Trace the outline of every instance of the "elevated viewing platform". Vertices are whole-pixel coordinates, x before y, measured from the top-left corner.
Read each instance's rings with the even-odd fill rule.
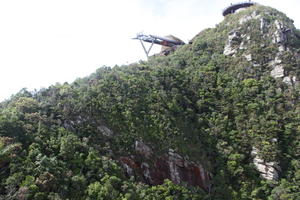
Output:
[[[134,39],[140,40],[140,41],[145,53],[146,53],[147,59],[149,56],[149,54],[153,45],[154,44],[161,45],[162,47],[162,49],[161,54],[166,55],[173,51],[177,48],[177,46],[183,45],[185,44],[183,41],[176,37],[172,35],[171,35],[164,37],[163,37],[152,35],[137,34],[137,37],[133,38]],[[144,42],[151,43],[151,44],[148,51],[143,43]]]
[[[253,2],[249,1],[250,2],[242,2],[234,4],[231,4],[230,6],[223,10],[223,16],[225,16],[229,14],[235,13],[236,10],[243,8],[246,8],[254,5],[257,3]]]

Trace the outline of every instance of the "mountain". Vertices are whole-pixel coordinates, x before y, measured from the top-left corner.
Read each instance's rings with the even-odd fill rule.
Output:
[[[168,56],[151,56],[148,61],[124,66],[102,67],[88,77],[79,79],[70,84],[57,84],[32,94],[24,89],[10,99],[0,104],[0,199],[82,199],[147,200],[172,199],[185,200],[218,199],[222,200],[259,199],[300,199],[300,105],[299,101],[300,87],[300,31],[295,28],[292,20],[282,13],[269,7],[256,5],[233,14],[227,15],[221,23],[212,28],[203,30],[187,44],[180,47]]]

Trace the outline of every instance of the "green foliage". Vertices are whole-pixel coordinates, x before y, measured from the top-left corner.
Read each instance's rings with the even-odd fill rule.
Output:
[[[189,44],[182,47],[167,57],[153,56],[148,61],[126,66],[102,67],[88,77],[76,80],[73,84],[57,84],[32,94],[24,89],[5,102],[0,103],[0,199],[85,199],[144,200],[225,199],[297,199],[300,195],[300,121],[299,84],[290,86],[270,77],[270,68],[268,64],[277,53],[278,47],[262,37],[257,19],[250,19],[240,30],[249,32],[252,41],[248,49],[233,57],[223,55],[224,46],[228,37],[228,33],[240,26],[238,17],[249,15],[255,10],[263,16],[268,23],[280,18],[290,27],[290,20],[280,13],[270,8],[255,6],[227,17],[216,28],[204,30]],[[167,180],[161,185],[151,186],[144,184],[145,178],[138,169],[133,169],[136,176],[128,178],[117,159],[123,156],[138,158],[137,165],[146,162],[153,164],[151,159],[146,160],[135,151],[134,145],[137,140],[143,141],[151,147],[154,157],[162,157],[171,149],[192,161],[199,162],[212,174],[211,181],[212,187],[205,191],[198,187],[189,187],[187,183],[175,184]],[[253,163],[253,149],[257,149],[257,156],[267,162],[277,161],[281,167],[279,180],[265,181]],[[299,59],[295,56],[299,51],[299,37],[291,38],[292,44],[287,44],[291,50],[280,55],[286,70],[299,80]],[[253,59],[252,63],[244,59],[243,53],[251,53]]]
[[[143,192],[143,194],[142,198],[146,200],[198,200],[205,199],[204,196],[205,196],[202,191],[195,189],[194,191],[178,185],[173,184],[171,181],[167,180],[164,183],[164,184],[152,187],[151,187]]]

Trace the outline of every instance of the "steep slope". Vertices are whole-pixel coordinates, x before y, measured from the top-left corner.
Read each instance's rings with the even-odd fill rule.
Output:
[[[226,16],[223,22],[212,29],[207,29],[201,32],[187,45],[183,46],[167,57],[161,56],[152,57],[146,62],[113,68],[103,67],[90,76],[76,81],[71,84],[58,84],[33,94],[23,90],[8,101],[0,104],[0,151],[13,147],[0,161],[0,197],[5,199],[213,199],[297,199],[300,195],[300,105],[299,101],[300,59],[300,34],[288,17],[272,8],[257,5],[231,15]]]

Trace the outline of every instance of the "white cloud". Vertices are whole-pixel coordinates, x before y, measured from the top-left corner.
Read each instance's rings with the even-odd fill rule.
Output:
[[[140,31],[161,36],[172,34],[186,41],[205,28],[212,27],[222,20],[221,10],[228,5],[228,1],[216,0],[183,0],[155,0],[151,1],[143,0],[129,0],[125,1],[117,0],[104,1],[92,0],[3,0],[0,5],[0,101],[24,87],[31,89],[45,87],[58,82],[72,81],[78,77],[83,77],[95,71],[99,66],[106,65],[125,64],[146,58],[138,41],[130,40]],[[284,12],[295,21],[296,25],[300,28],[298,10],[300,3],[296,0],[282,2],[278,0],[260,0],[261,4],[272,6]]]

